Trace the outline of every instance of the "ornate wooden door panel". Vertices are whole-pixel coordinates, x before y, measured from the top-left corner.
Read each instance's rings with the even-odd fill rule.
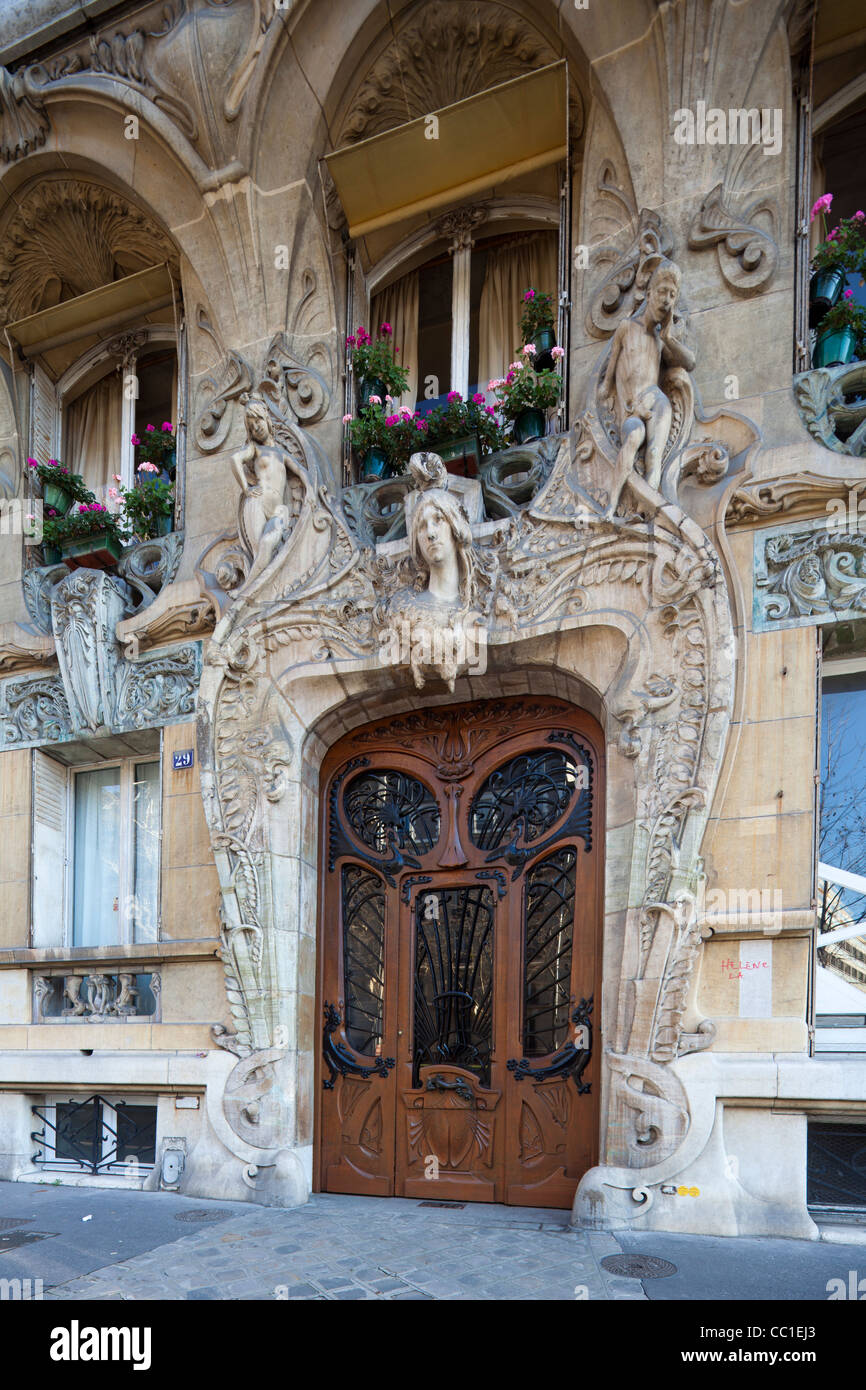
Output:
[[[569,1207],[580,1177],[596,1160],[597,1115],[592,1054],[593,998],[598,996],[603,766],[600,731],[592,717],[558,700],[515,698],[413,713],[361,729],[331,750],[323,770],[324,812],[320,973],[323,1012],[319,1181],[324,1190]]]

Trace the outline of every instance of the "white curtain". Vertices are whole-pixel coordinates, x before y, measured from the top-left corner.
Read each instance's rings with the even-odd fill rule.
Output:
[[[133,792],[133,855],[134,877],[133,888],[134,900],[133,941],[153,941],[157,940],[160,809],[159,804],[159,763],[136,764]]]
[[[556,305],[558,280],[558,238],[555,232],[537,232],[488,250],[485,275],[479,307],[479,390],[486,391],[488,379],[504,376],[507,366],[519,353],[522,346],[520,323],[524,293],[529,288],[551,295]]]
[[[67,407],[65,414],[65,440],[63,462],[74,472],[83,476],[88,487],[99,497],[104,498],[104,490],[114,485],[112,476],[122,472],[122,375],[113,371],[92,386]]]
[[[392,343],[397,350],[396,362],[408,371],[408,384],[406,392],[401,396],[401,403],[414,409],[417,400],[418,382],[418,342],[419,298],[418,275],[417,269],[403,277],[374,297],[371,302],[371,320],[368,331],[375,337],[384,321],[389,323],[393,331]]]
[[[120,933],[120,768],[113,767],[76,774],[75,782],[74,872],[73,895],[73,946],[109,945],[118,942]]]

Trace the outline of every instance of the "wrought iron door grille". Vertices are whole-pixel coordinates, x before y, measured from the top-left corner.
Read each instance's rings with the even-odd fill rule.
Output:
[[[807,1198],[809,1206],[838,1208],[843,1207],[866,1208],[866,1125],[839,1124],[812,1122],[808,1125]]]
[[[42,1131],[32,1131],[31,1137],[37,1145],[37,1152],[31,1160],[45,1171],[129,1174],[131,1169],[151,1168],[155,1161],[156,1129],[156,1106],[112,1102],[99,1095],[94,1095],[81,1102],[70,1101],[32,1106],[32,1113],[43,1123]]]

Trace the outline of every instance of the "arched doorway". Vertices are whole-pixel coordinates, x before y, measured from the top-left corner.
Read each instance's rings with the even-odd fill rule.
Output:
[[[358,729],[334,746],[323,763],[319,984],[324,1023],[319,1064],[318,1187],[325,1191],[570,1208],[580,1176],[597,1161],[597,1064],[591,1037],[599,1014],[604,775],[602,734],[595,718],[560,699],[521,697],[414,711]]]

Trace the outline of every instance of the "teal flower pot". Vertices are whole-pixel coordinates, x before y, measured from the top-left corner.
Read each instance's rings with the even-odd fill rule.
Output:
[[[385,383],[382,379],[372,378],[363,378],[358,383],[358,408],[362,409],[368,405],[371,395],[377,395],[383,403],[387,388]]]
[[[388,464],[386,452],[380,448],[371,448],[364,455],[362,465],[362,480],[367,481],[383,479],[387,476]]]
[[[170,513],[169,515],[158,515],[155,521],[155,534],[159,537],[164,537],[171,533],[173,526],[173,517]]]
[[[841,330],[827,332],[818,337],[812,356],[812,367],[832,367],[845,364],[854,359],[856,344],[856,335],[851,328],[847,327]]]
[[[114,535],[105,531],[95,532],[86,537],[71,537],[61,543],[61,558],[70,570],[80,567],[102,570],[114,569],[122,553],[123,546]]]
[[[537,331],[533,341],[537,349],[533,362],[534,370],[539,371],[550,369],[555,365],[551,350],[556,344],[556,336],[554,328]]]
[[[42,488],[44,505],[46,509],[53,509],[60,515],[66,515],[74,500],[72,494],[65,489],[61,484],[53,482],[44,482]]]
[[[810,284],[810,304],[809,327],[816,328],[827,312],[838,300],[846,281],[846,271],[841,267],[817,272],[812,278]]]
[[[433,452],[439,455],[446,467],[446,471],[455,475],[473,478],[477,476],[481,458],[481,448],[478,436],[471,434],[438,444],[434,443],[430,446]]]
[[[514,420],[514,439],[516,443],[521,444],[544,436],[546,429],[546,418],[544,410],[533,408],[527,408],[520,412]]]
[[[45,566],[60,564],[62,556],[60,548],[43,543],[42,549],[43,553],[43,561]]]

